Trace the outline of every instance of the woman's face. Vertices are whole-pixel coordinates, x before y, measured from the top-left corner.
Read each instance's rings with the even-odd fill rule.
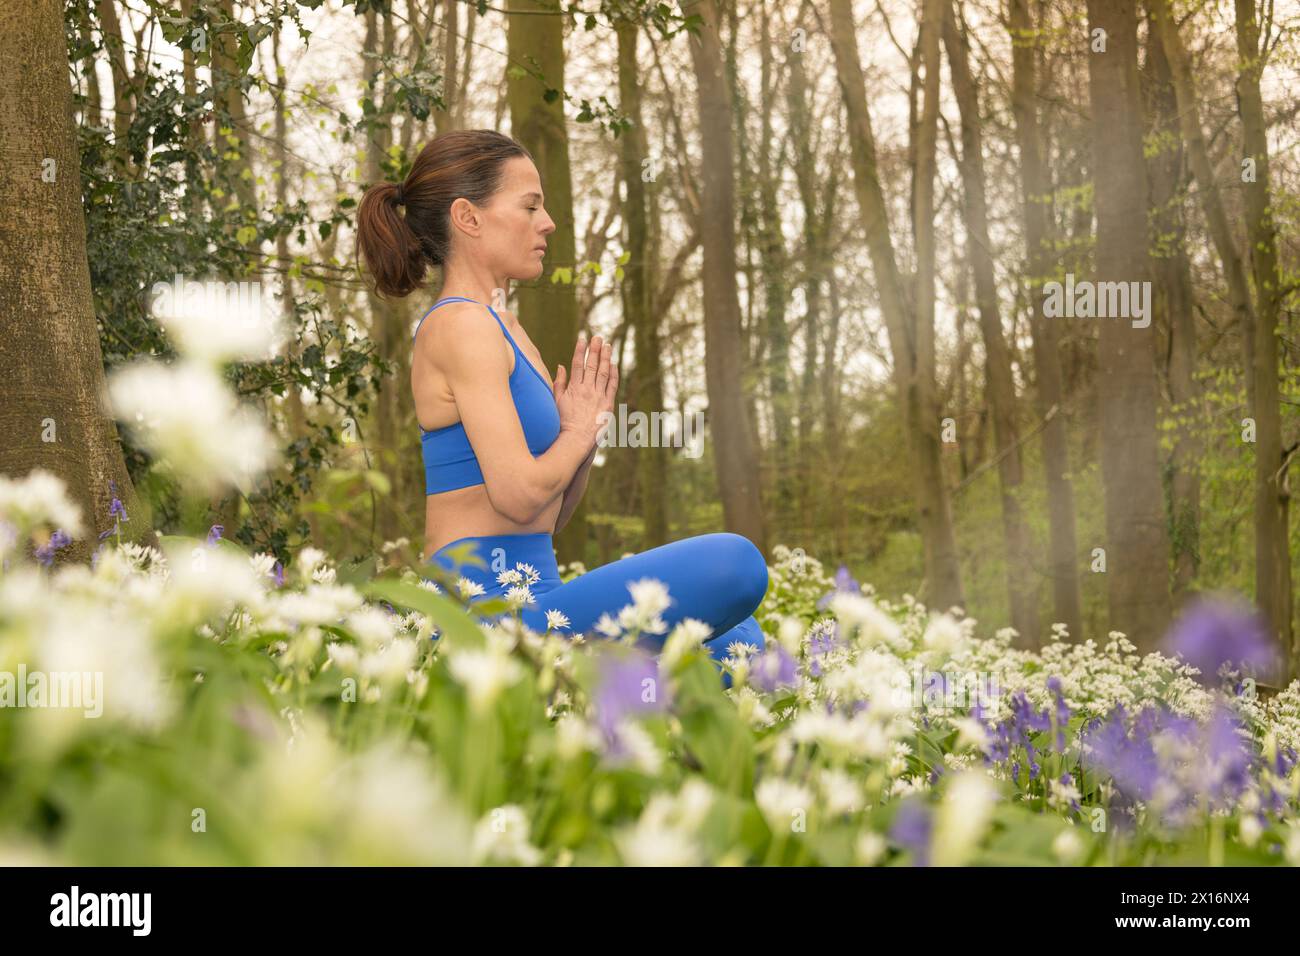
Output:
[[[557,227],[544,208],[540,177],[533,162],[528,157],[513,157],[503,164],[500,186],[486,206],[482,207],[483,221],[482,239],[486,256],[495,268],[512,279],[526,281],[539,277],[543,271],[543,258],[549,234]]]

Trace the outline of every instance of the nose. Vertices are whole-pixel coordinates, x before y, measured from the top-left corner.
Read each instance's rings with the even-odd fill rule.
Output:
[[[551,234],[556,230],[556,223],[546,214],[546,225],[541,228],[540,233],[544,236]]]

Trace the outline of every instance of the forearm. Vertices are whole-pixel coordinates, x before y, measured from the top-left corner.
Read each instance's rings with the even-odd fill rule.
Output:
[[[565,491],[561,509],[558,515],[555,529],[557,533],[565,527],[584,496],[592,463],[595,456],[595,447],[579,468],[568,487]]]
[[[534,459],[527,484],[526,516],[518,519],[525,522],[532,520],[560,495],[566,493],[576,473],[589,458],[594,449],[580,433],[562,430],[548,450]]]

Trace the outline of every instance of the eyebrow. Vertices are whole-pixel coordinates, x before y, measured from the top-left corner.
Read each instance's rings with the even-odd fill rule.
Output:
[[[530,192],[524,196],[524,200],[535,200],[540,201],[543,199],[542,194],[535,192]]]

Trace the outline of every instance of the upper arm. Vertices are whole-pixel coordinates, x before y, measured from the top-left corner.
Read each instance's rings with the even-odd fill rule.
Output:
[[[437,362],[453,395],[464,430],[477,459],[492,506],[507,516],[526,513],[533,505],[527,480],[533,462],[510,388],[511,364],[510,350],[495,319],[481,307],[467,303],[445,307],[448,314],[441,318]]]

